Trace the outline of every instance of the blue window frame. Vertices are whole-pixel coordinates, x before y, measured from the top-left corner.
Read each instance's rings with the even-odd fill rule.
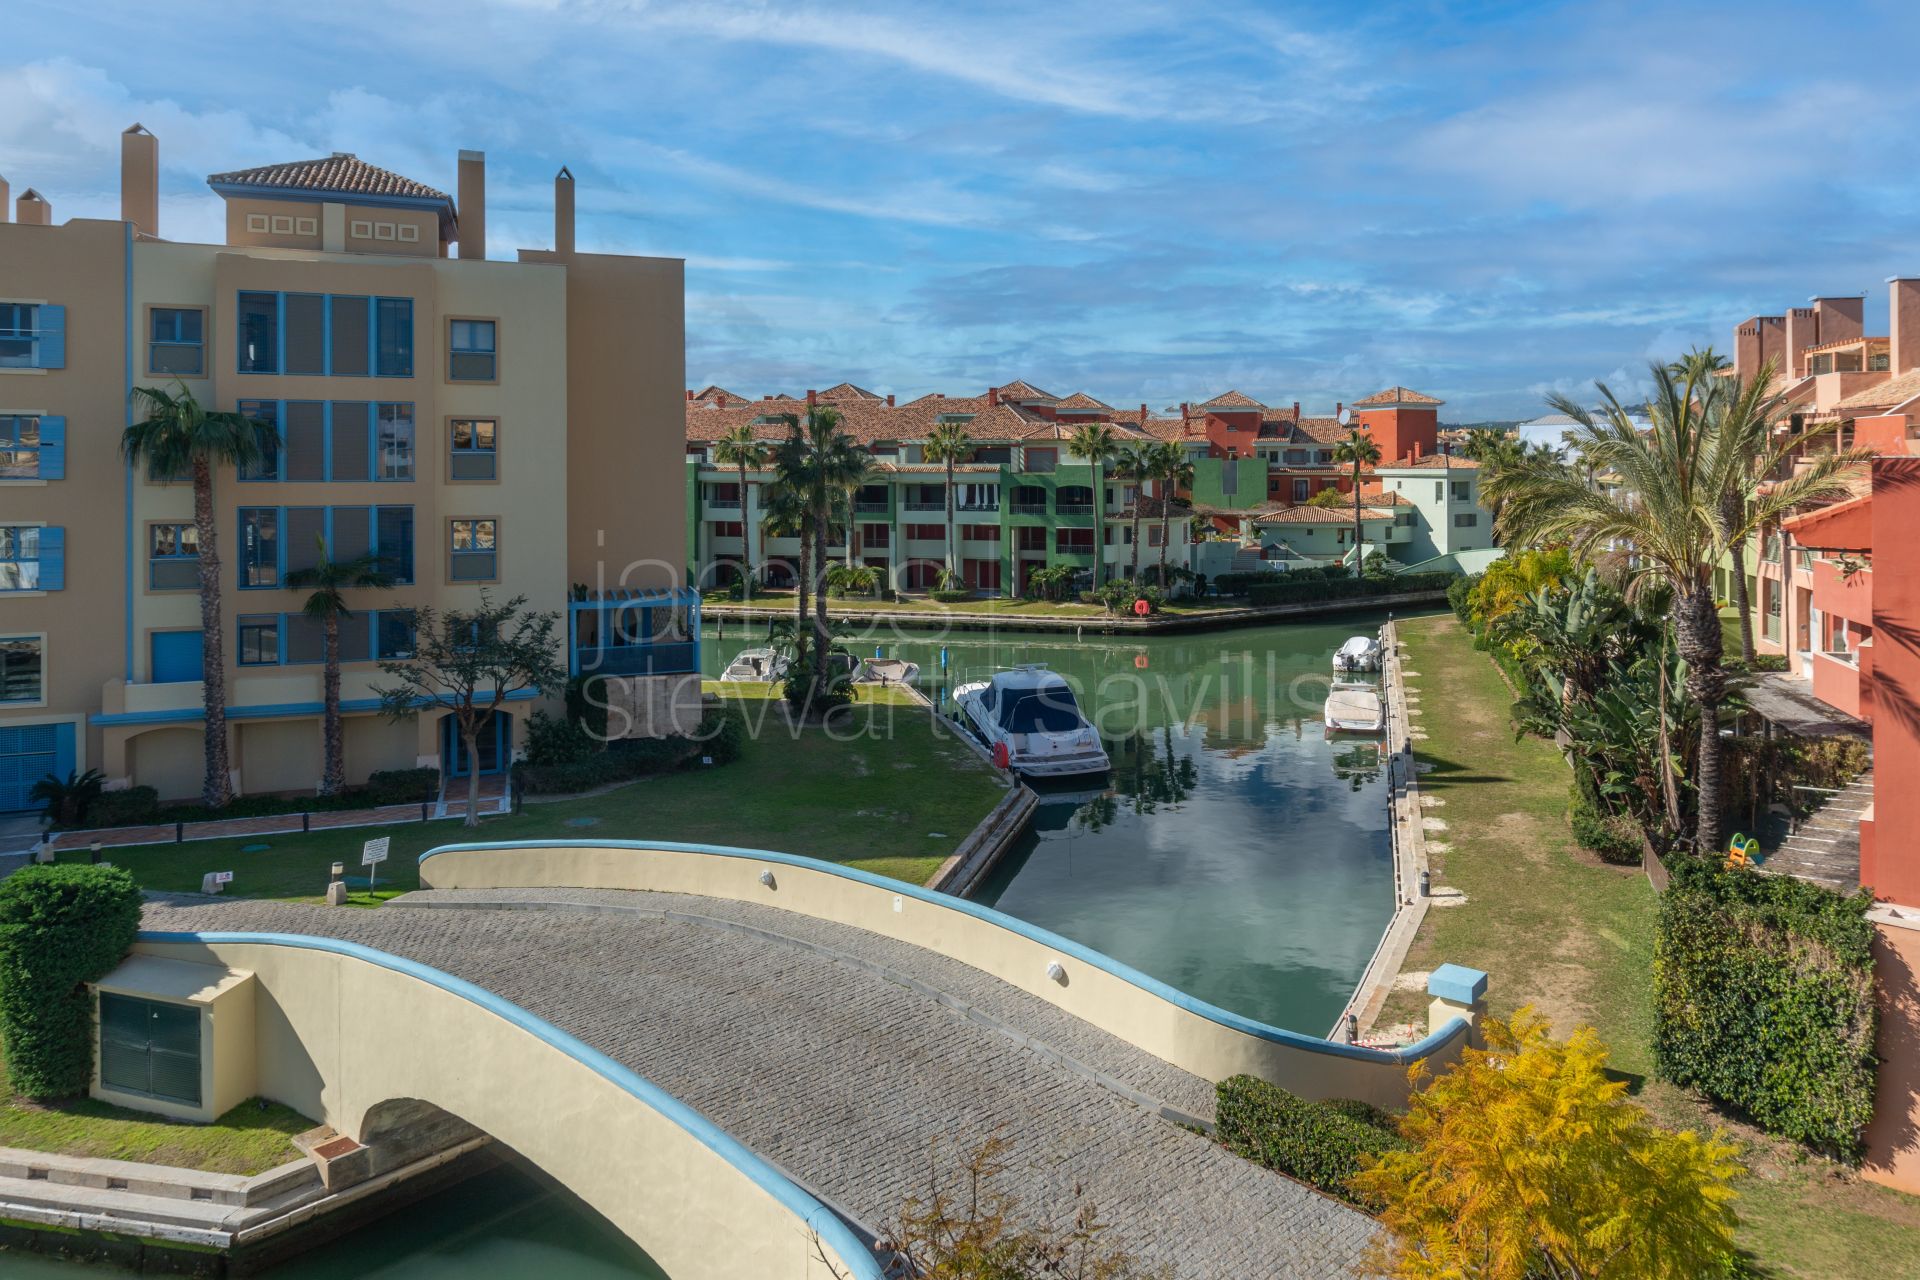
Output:
[[[255,292],[242,292],[238,294],[237,315],[237,370],[241,373],[277,373],[280,369],[281,298],[277,293]]]
[[[280,641],[280,617],[276,614],[266,615],[241,615],[238,619],[238,636],[237,663],[242,666],[280,665],[282,659]]]
[[[450,578],[454,581],[491,581],[497,579],[497,522],[490,518],[462,518],[450,520]]]
[[[0,525],[0,592],[58,590],[64,588],[64,528],[54,526]]]
[[[409,403],[381,403],[376,406],[377,428],[375,447],[377,457],[374,475],[379,482],[412,481],[415,477],[415,426],[413,405]]]
[[[238,480],[253,482],[278,480],[281,475],[281,428],[283,409],[281,402],[261,400],[239,400],[236,405],[237,412],[255,421],[259,445],[259,456],[253,464],[241,468],[238,473]]]
[[[497,421],[493,419],[453,419],[450,426],[450,478],[454,480],[492,480],[497,478]]]
[[[489,320],[454,320],[449,323],[449,381],[494,382],[497,377],[496,322]]]
[[[239,586],[244,589],[277,587],[281,582],[280,531],[280,509],[273,507],[242,507],[239,512],[240,519],[238,562]]]
[[[38,703],[45,700],[44,668],[44,642],[38,637],[0,636],[0,703]]]
[[[148,359],[148,372],[152,374],[191,377],[201,377],[205,371],[204,346],[204,311],[199,308],[165,308],[151,307]]]
[[[64,478],[66,431],[66,420],[63,416],[0,415],[0,479],[32,479],[47,480]]]
[[[385,377],[411,377],[413,372],[413,304],[410,298],[382,298],[374,299],[375,317],[375,375]]]
[[[199,555],[197,526],[191,523],[165,523],[149,525],[149,590],[193,590],[198,588]]]
[[[57,305],[0,301],[0,368],[26,368],[55,369],[64,368],[65,336],[65,307]]]
[[[394,660],[410,658],[414,655],[415,637],[415,613],[410,609],[378,610],[374,615],[374,657],[380,660]]]
[[[375,550],[382,570],[398,585],[413,584],[414,580],[414,516],[412,507],[382,507],[374,508]]]

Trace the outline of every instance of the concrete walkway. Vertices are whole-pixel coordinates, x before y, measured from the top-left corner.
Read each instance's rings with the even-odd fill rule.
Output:
[[[931,951],[768,907],[681,895],[589,890],[475,890],[414,893],[376,910],[325,909],[291,904],[180,898],[150,903],[146,928],[298,931],[348,939],[423,962],[491,989],[626,1064],[702,1112],[860,1225],[884,1228],[908,1195],[926,1191],[929,1143],[969,1147],[996,1133],[1010,1142],[1001,1186],[1035,1216],[1068,1214],[1080,1187],[1121,1244],[1183,1278],[1346,1277],[1378,1227],[1367,1216],[1239,1159],[1161,1112],[1212,1119],[1211,1085],[992,978]]]

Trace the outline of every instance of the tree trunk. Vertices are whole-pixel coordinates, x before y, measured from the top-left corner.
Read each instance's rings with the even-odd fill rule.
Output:
[[[469,768],[467,804],[463,827],[474,828],[480,826],[479,819],[478,714],[476,710],[470,726],[466,717],[461,720],[460,729],[466,749]]]
[[[322,796],[333,796],[344,790],[343,735],[340,706],[339,614],[330,611],[326,616],[324,637],[323,718],[324,768],[320,791]]]
[[[1098,592],[1102,579],[1104,557],[1105,533],[1103,503],[1104,478],[1100,461],[1090,459],[1093,477],[1092,493],[1095,528],[1092,586],[1094,591]]]
[[[1356,456],[1353,469],[1354,529],[1355,560],[1354,573],[1355,577],[1362,577],[1364,569],[1363,531],[1361,512],[1361,495],[1360,462]]]
[[[222,809],[232,800],[231,778],[224,705],[225,696],[224,625],[221,616],[220,564],[217,551],[211,462],[203,456],[195,458],[193,465],[194,514],[199,546],[199,596],[202,631],[204,750],[203,804],[210,809]]]
[[[955,536],[955,503],[953,461],[949,459],[946,466],[947,555],[949,580],[947,587],[952,588],[954,579],[958,577],[958,554]]]
[[[810,529],[804,522],[797,532],[798,550],[798,563],[795,578],[797,615],[794,635],[795,659],[800,658],[805,650],[809,611],[810,566],[809,559]]]
[[[751,601],[753,592],[752,525],[749,521],[747,467],[744,457],[739,465],[739,496],[742,533],[742,545],[743,601]]]
[[[1742,658],[1750,670],[1757,656],[1754,639],[1751,608],[1745,564],[1745,540],[1734,544],[1731,553],[1734,582],[1733,601],[1738,612],[1740,641]]]
[[[1136,481],[1136,494],[1133,506],[1129,575],[1131,579],[1137,583],[1139,579],[1140,539],[1142,519],[1142,511],[1145,495],[1146,476],[1137,476]]]
[[[1674,615],[1677,649],[1687,665],[1686,692],[1700,713],[1699,740],[1695,769],[1696,811],[1695,844],[1698,855],[1714,856],[1721,846],[1721,745],[1718,726],[1718,713],[1724,694],[1722,633],[1709,578],[1702,574],[1676,594]]]
[[[816,547],[815,562],[813,660],[813,698],[823,694],[827,686],[827,658],[830,641],[829,602],[824,578],[827,564],[827,549],[830,544],[828,508],[824,505],[816,509],[814,517]]]
[[[1163,501],[1162,534],[1159,562],[1159,585],[1164,592],[1168,589],[1167,566],[1168,551],[1171,539],[1171,526],[1172,520],[1170,503]]]

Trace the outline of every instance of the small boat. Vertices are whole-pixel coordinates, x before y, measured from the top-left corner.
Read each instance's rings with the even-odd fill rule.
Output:
[[[790,665],[789,659],[776,653],[772,648],[743,649],[725,668],[720,678],[724,682],[740,682],[773,683],[783,678]]]
[[[854,679],[854,683],[905,685],[913,684],[918,679],[919,671],[917,664],[901,659],[887,659],[875,658],[864,661]]]
[[[1379,668],[1381,660],[1381,645],[1375,636],[1357,635],[1348,639],[1336,652],[1333,659],[1333,667],[1336,672],[1374,671]]]
[[[1335,681],[1330,688],[1324,711],[1325,726],[1329,731],[1346,732],[1380,733],[1384,725],[1384,711],[1379,691],[1375,686],[1361,682]]]
[[[967,725],[983,739],[999,763],[1019,774],[1037,777],[1073,777],[1107,772],[1111,764],[1095,730],[1081,711],[1065,679],[1042,664],[1030,664],[994,674],[989,680],[960,685],[953,694]]]

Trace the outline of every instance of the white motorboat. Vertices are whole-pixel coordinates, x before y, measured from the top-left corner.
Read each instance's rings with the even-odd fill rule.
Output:
[[[1380,733],[1384,726],[1384,710],[1379,690],[1373,685],[1361,682],[1335,681],[1330,688],[1324,711],[1325,726],[1330,732]]]
[[[989,680],[964,684],[955,689],[954,696],[968,724],[986,743],[1000,763],[1018,773],[1036,777],[1066,777],[1105,773],[1111,764],[1095,730],[1082,713],[1065,679],[1042,664],[1030,664],[994,674]]]
[[[917,664],[901,659],[888,659],[875,658],[865,660],[854,678],[855,683],[905,685],[913,684],[918,679],[919,671]]]
[[[1379,669],[1381,662],[1381,645],[1375,636],[1357,635],[1347,639],[1333,657],[1333,667],[1336,672],[1372,671]]]
[[[790,665],[789,659],[769,647],[743,649],[725,668],[720,678],[724,682],[773,683],[784,677]]]

